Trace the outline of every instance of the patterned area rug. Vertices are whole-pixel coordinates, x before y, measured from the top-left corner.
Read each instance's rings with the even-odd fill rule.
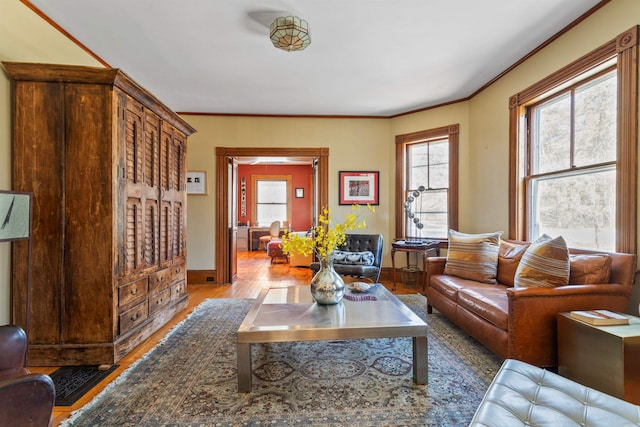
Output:
[[[205,301],[158,346],[124,373],[92,402],[74,413],[62,426],[322,426],[339,425],[362,426],[467,426],[489,383],[503,362],[437,313],[429,316],[429,385],[415,385],[412,380],[411,338],[263,344],[252,346],[253,387],[251,393],[237,393],[235,333],[254,300],[212,299]],[[426,320],[426,299],[419,295],[401,295],[400,300]]]

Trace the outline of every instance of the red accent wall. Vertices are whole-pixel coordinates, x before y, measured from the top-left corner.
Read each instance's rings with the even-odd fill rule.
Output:
[[[311,187],[312,169],[311,165],[248,165],[240,164],[238,168],[238,222],[246,224],[249,220],[253,226],[255,220],[251,217],[252,209],[253,197],[251,185],[251,175],[292,175],[292,211],[291,226],[293,231],[306,231],[311,227],[312,203],[312,191]],[[246,215],[242,217],[241,202],[242,204],[241,185],[241,180],[244,176],[246,180]],[[304,198],[295,198],[295,188],[303,188],[304,192]]]

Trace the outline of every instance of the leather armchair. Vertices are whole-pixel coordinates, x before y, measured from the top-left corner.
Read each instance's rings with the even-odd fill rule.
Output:
[[[55,389],[52,379],[47,375],[30,373],[25,364],[25,358],[27,350],[27,338],[25,333],[20,327],[12,325],[0,326],[0,424],[6,421],[13,427],[39,427],[52,426],[53,422],[52,413],[55,400]]]
[[[468,427],[506,426],[640,426],[640,407],[628,402],[584,386],[550,371],[539,368],[518,360],[507,359],[494,378]]]
[[[339,249],[345,251],[354,252],[371,251],[374,255],[374,261],[373,265],[360,265],[334,264],[334,269],[339,275],[351,276],[361,278],[367,278],[371,280],[376,284],[379,280],[381,269],[383,253],[383,236],[380,234],[346,234],[346,241]],[[320,269],[320,262],[313,262],[310,266],[311,270],[315,273]]]

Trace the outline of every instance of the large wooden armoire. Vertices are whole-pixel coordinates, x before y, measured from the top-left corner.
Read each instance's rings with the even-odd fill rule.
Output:
[[[13,190],[33,193],[31,252],[30,269],[28,261],[28,245],[14,244],[12,267],[12,316],[15,323],[28,328],[30,366],[45,366],[113,364],[187,306],[186,279],[186,138],[196,130],[120,70],[75,66],[4,62],[4,67],[12,81],[13,101]],[[27,280],[30,272],[31,290],[27,296]],[[27,317],[27,297],[30,309]]]

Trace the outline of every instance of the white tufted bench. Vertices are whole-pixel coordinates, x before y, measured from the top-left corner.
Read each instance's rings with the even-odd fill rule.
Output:
[[[603,426],[609,427],[640,426],[640,407],[579,384],[549,371],[515,360],[507,359],[499,370],[486,393],[469,426],[513,427],[518,426],[588,426],[592,427]]]

